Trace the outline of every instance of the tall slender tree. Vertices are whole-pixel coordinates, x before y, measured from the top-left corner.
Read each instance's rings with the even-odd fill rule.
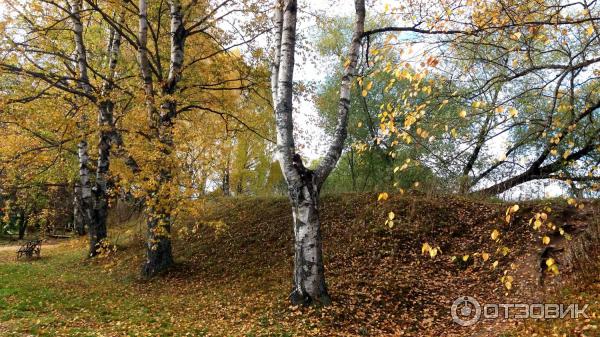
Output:
[[[341,83],[337,122],[328,151],[315,170],[310,170],[304,166],[301,156],[297,153],[293,133],[293,75],[295,63],[297,0],[285,0],[276,3],[274,16],[275,26],[275,45],[272,66],[272,93],[276,116],[277,156],[288,187],[288,194],[292,207],[294,234],[294,274],[293,287],[290,299],[293,304],[328,304],[330,300],[324,274],[321,228],[319,214],[319,195],[320,189],[340,157],[347,134],[347,126],[351,87],[359,59],[362,36],[364,31],[365,13],[364,0],[355,0],[355,9],[356,15],[353,35]]]

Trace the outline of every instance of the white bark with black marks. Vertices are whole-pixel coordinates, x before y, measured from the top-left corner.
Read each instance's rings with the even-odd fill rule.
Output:
[[[74,38],[76,51],[76,60],[78,72],[78,86],[86,95],[91,96],[92,92],[92,88],[89,81],[86,49],[83,36],[83,25],[81,19],[81,4],[80,0],[72,0],[69,2],[70,8],[70,17],[73,27]],[[83,220],[83,227],[90,230],[94,225],[93,210],[92,189],[90,179],[88,144],[84,135],[78,145],[79,172],[80,188],[81,192],[79,196],[82,200],[74,200],[81,205],[81,217]],[[85,113],[81,118],[85,125]]]
[[[275,6],[273,19],[275,27],[274,42],[275,48],[273,56],[273,60],[271,63],[271,85],[272,99],[274,105],[277,101],[278,85],[279,73],[279,69],[281,54],[281,44],[283,25],[283,0],[277,0]]]
[[[121,36],[119,32],[111,28],[109,35],[109,41],[107,51],[108,56],[107,69],[107,73],[102,87],[101,100],[99,105],[98,122],[99,131],[98,154],[96,173],[96,178],[94,188],[94,219],[93,228],[90,228],[90,256],[96,255],[101,247],[101,243],[107,236],[107,225],[109,197],[108,194],[108,177],[110,165],[111,148],[113,144],[121,141],[120,135],[117,132],[113,116],[114,112],[114,103],[110,97],[114,84],[118,59],[120,54]],[[121,24],[124,20],[124,13],[122,13],[120,19]]]
[[[81,216],[85,225],[83,227],[91,228],[93,221],[93,207],[92,192],[88,165],[89,161],[88,150],[88,143],[83,139],[78,145],[79,170],[80,186],[80,195],[81,199],[79,202],[81,206]]]
[[[366,13],[364,0],[355,0],[355,17],[354,30],[348,57],[347,58],[348,63],[344,70],[341,83],[338,110],[337,122],[332,141],[326,154],[315,171],[317,183],[320,187],[335,167],[341,155],[347,135],[348,116],[350,107],[351,89],[359,59],[361,46],[364,30],[364,25]]]
[[[355,28],[348,58],[348,66],[345,68],[340,90],[340,98],[337,124],[332,141],[325,157],[314,172],[304,167],[301,157],[296,152],[293,136],[293,85],[294,57],[296,41],[297,6],[296,0],[285,0],[282,4],[277,0],[274,18],[276,24],[274,41],[276,48],[272,65],[271,85],[276,115],[277,147],[278,159],[288,187],[288,192],[292,206],[295,242],[294,271],[294,282],[290,299],[293,304],[328,304],[330,300],[327,290],[324,273],[321,230],[319,216],[319,194],[321,186],[339,159],[346,138],[351,86],[359,57],[362,36],[364,31],[365,9],[364,0],[355,0],[356,12]]]

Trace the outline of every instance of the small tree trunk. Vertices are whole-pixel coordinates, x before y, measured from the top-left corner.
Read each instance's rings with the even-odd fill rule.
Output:
[[[223,171],[222,186],[223,195],[226,196],[230,196],[231,194],[230,181],[230,177],[229,170],[227,169]]]
[[[26,218],[25,213],[21,211],[19,214],[19,225],[18,230],[19,240],[23,240],[24,238],[27,226],[27,222]]]
[[[223,170],[222,185],[223,196],[231,196],[230,175],[230,160],[228,157],[226,164],[226,165]]]
[[[290,188],[290,197],[292,204],[295,245],[294,268],[294,283],[290,299],[293,304],[297,305],[301,304],[306,306],[311,304],[326,305],[331,302],[329,297],[325,280],[322,246],[322,240],[319,213],[319,190],[312,179],[312,175],[309,170],[308,175],[303,178],[301,184],[295,188]]]
[[[83,217],[83,213],[81,199],[81,190],[80,186],[76,185],[74,189],[74,193],[73,216],[73,228],[79,236],[84,236],[86,233],[85,225]]]

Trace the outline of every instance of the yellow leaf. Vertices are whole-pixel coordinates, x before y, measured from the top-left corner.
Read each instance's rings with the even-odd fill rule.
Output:
[[[469,255],[464,255],[462,258],[462,259],[464,262],[468,261],[469,257]]]
[[[492,268],[494,269],[498,266],[498,262],[497,259],[494,263],[493,261]]]
[[[551,241],[549,237],[548,236],[544,236],[542,239],[543,244],[548,245],[550,242]]]
[[[423,254],[430,251],[431,250],[431,246],[427,243],[424,243],[422,246],[422,254]]]
[[[484,252],[482,254],[482,258],[485,262],[486,261],[489,259],[490,255],[488,253]]]
[[[509,110],[509,115],[514,118],[514,117],[518,116],[518,110],[516,108],[512,107]]]
[[[384,200],[384,201],[388,199],[388,197],[389,197],[387,192],[384,192],[380,193],[378,197],[378,201]]]
[[[362,90],[362,96],[365,97],[367,96],[368,92],[367,90]]]
[[[589,36],[593,35],[594,33],[594,29],[593,25],[590,25],[586,30],[586,34]]]
[[[498,230],[494,229],[491,234],[491,239],[493,240],[497,240],[500,234],[500,232]]]
[[[437,255],[438,251],[438,248],[433,248],[429,250],[430,257],[433,258]]]
[[[459,112],[459,116],[463,118],[466,118],[467,114],[468,113],[464,110],[462,110]]]
[[[392,220],[396,217],[395,216],[394,212],[389,212],[388,214],[388,218],[391,220]]]
[[[549,267],[555,264],[555,260],[552,258],[548,258],[545,263],[547,263],[545,264]]]

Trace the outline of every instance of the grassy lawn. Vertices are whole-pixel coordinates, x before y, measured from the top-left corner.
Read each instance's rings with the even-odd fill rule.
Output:
[[[137,279],[135,271],[128,270],[116,272],[111,262],[95,263],[84,261],[84,247],[66,245],[48,252],[43,259],[25,262],[0,264],[0,331],[3,336],[18,336],[30,334],[37,336],[187,336],[205,336],[209,332],[228,337],[227,331],[235,331],[232,335],[255,336],[254,329],[250,328],[245,332],[236,323],[243,324],[227,315],[245,317],[260,330],[273,331],[263,336],[292,336],[289,332],[272,325],[269,317],[250,313],[235,312],[235,292],[222,287],[200,288],[185,282],[185,289],[177,287],[178,280],[173,278],[147,282]]]

